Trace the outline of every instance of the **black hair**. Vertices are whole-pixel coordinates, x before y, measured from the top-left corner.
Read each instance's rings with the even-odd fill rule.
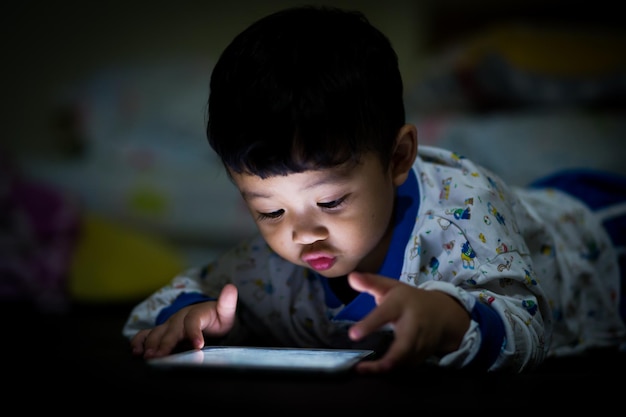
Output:
[[[208,110],[207,136],[210,144],[228,170],[265,177],[331,167],[347,163],[358,163],[363,153],[371,151],[378,153],[384,167],[388,166],[395,137],[405,121],[402,80],[398,66],[398,58],[388,38],[371,24],[361,12],[328,7],[301,6],[279,11],[258,20],[234,38],[220,56],[211,74]]]

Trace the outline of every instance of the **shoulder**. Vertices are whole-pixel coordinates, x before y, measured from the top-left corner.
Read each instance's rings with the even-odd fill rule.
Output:
[[[423,152],[424,157],[415,165],[420,184],[420,208],[418,218],[418,231],[421,243],[440,256],[457,258],[463,260],[465,267],[471,259],[471,270],[474,264],[498,262],[497,258],[507,251],[516,250],[523,254],[527,252],[525,241],[518,227],[518,197],[508,185],[492,172],[452,152],[437,148],[424,147]]]
[[[454,152],[440,148],[422,146],[414,167],[420,186],[421,199],[424,207],[431,205],[433,209],[442,209],[451,208],[455,210],[461,207],[480,205],[485,206],[487,211],[492,211],[493,204],[498,205],[514,204],[517,198],[511,191],[509,186],[495,173]]]

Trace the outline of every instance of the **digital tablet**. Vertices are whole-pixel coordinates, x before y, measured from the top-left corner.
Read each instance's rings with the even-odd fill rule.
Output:
[[[207,346],[198,350],[190,350],[147,360],[150,366],[161,369],[201,369],[247,371],[291,371],[325,373],[329,374],[349,371],[356,363],[373,355],[374,350],[354,349],[335,349],[299,348],[224,346]]]

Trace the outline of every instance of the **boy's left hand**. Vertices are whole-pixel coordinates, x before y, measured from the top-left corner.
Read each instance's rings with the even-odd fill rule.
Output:
[[[395,334],[394,340],[382,358],[375,360],[358,363],[356,370],[363,373],[387,372],[401,364],[419,364],[432,355],[443,355],[458,349],[465,333],[469,327],[470,317],[465,308],[457,301],[446,293],[440,291],[420,289],[399,281],[374,274],[353,272],[348,275],[349,283],[355,290],[372,294],[378,306],[362,320],[354,324],[349,331],[349,335],[352,340],[357,341],[388,324],[393,327]]]

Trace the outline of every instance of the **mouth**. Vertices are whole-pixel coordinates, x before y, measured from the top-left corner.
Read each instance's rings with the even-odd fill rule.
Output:
[[[308,264],[311,268],[317,271],[324,271],[330,269],[334,265],[336,261],[336,257],[320,254],[310,254],[302,257],[302,260]]]

